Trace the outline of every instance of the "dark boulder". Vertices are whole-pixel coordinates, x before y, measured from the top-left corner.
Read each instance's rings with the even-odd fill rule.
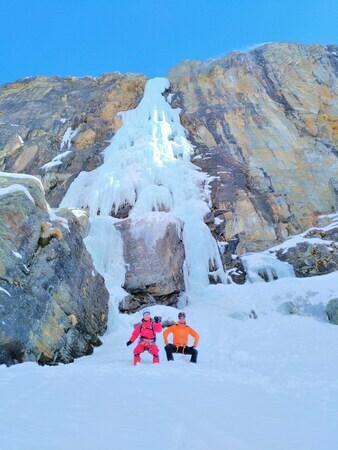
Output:
[[[9,192],[3,190],[0,197],[0,364],[10,365],[17,362],[36,361],[42,364],[68,363],[80,356],[92,353],[93,346],[100,345],[99,337],[106,330],[108,309],[108,294],[103,279],[94,268],[92,260],[83,243],[84,225],[71,210],[57,211],[47,210],[42,202],[35,202],[23,189],[15,188]],[[15,186],[20,186],[20,179],[15,179]],[[37,196],[44,198],[42,190]]]
[[[334,324],[338,325],[338,298],[336,298],[329,301],[326,307],[326,311],[329,321]]]
[[[140,218],[129,218],[115,224],[116,229],[121,233],[123,244],[123,251],[126,268],[124,289],[130,294],[119,304],[120,312],[133,312],[143,307],[155,304],[176,305],[180,292],[184,290],[183,266],[185,255],[183,243],[181,238],[182,224],[178,219],[165,213],[152,213]]]

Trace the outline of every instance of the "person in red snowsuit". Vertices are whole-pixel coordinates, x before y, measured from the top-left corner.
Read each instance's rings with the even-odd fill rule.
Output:
[[[134,365],[137,365],[141,360],[140,354],[147,350],[153,357],[153,363],[159,363],[159,349],[155,343],[156,339],[156,334],[162,331],[161,319],[155,315],[154,320],[150,317],[150,311],[147,309],[143,311],[143,318],[141,322],[137,325],[132,334],[129,340],[126,344],[128,346],[132,344],[140,336],[139,342],[133,351],[134,357]]]

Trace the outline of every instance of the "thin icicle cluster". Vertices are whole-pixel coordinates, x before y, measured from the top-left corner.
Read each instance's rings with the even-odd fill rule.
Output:
[[[209,197],[208,178],[189,160],[194,149],[185,136],[185,131],[180,122],[180,109],[173,109],[162,94],[170,85],[166,78],[156,78],[149,81],[145,88],[144,97],[136,109],[120,113],[124,124],[118,131],[104,152],[104,164],[92,172],[82,172],[72,184],[60,206],[88,207],[92,217],[98,214],[102,217],[117,214],[120,207],[126,204],[132,206],[128,217],[140,217],[155,211],[167,211],[184,222],[183,238],[186,252],[185,272],[187,289],[196,291],[208,285],[209,261],[211,262],[221,280],[225,282],[225,276],[220,259],[217,245],[203,219],[209,208],[207,204]]]
[[[92,214],[98,213],[108,216],[111,212],[116,213],[121,206],[127,203],[133,206],[130,216],[140,216],[152,211],[165,210],[170,211],[191,199],[201,200],[200,186],[206,181],[205,175],[201,174],[194,165],[190,163],[190,155],[192,151],[192,147],[185,137],[185,133],[179,119],[179,110],[172,109],[161,94],[165,89],[169,88],[169,83],[166,79],[156,78],[147,83],[143,99],[136,109],[121,113],[123,125],[104,152],[104,164],[90,173],[82,172],[70,188],[61,206],[68,204],[75,204],[80,207],[89,207]]]

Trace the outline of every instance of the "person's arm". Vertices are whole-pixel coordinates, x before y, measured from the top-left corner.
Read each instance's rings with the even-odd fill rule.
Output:
[[[134,330],[131,336],[130,341],[133,342],[136,340],[140,333],[141,328],[141,324],[138,324]]]
[[[155,322],[154,320],[153,325],[153,329],[155,333],[160,333],[162,330],[162,324],[159,322]]]
[[[194,330],[190,327],[189,328],[189,334],[194,338],[194,342],[193,346],[196,347],[197,347],[199,340],[199,334]]]
[[[168,335],[173,332],[172,326],[164,330],[163,335],[165,345],[168,345]]]

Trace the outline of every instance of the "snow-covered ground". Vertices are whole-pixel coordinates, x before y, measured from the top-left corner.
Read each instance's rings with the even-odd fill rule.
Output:
[[[90,356],[76,360],[73,364],[54,367],[43,367],[30,363],[9,367],[0,366],[0,426],[1,448],[8,450],[74,450],[147,449],[152,446],[166,450],[186,449],[245,450],[335,450],[337,446],[338,400],[338,327],[328,323],[323,313],[325,303],[336,295],[338,282],[337,273],[309,279],[286,278],[269,283],[258,283],[241,286],[210,286],[209,298],[197,299],[186,308],[188,323],[200,333],[199,358],[197,365],[190,364],[188,356],[176,355],[173,364],[165,360],[162,335],[158,339],[161,361],[159,365],[152,365],[150,354],[144,354],[141,365],[132,366],[132,348],[125,345],[140,315],[115,317],[103,345]],[[285,300],[298,304],[303,315],[286,315],[276,311]],[[156,305],[151,308],[153,314],[159,314],[164,318],[176,319],[177,309]],[[251,320],[248,315],[253,307],[259,318]]]

